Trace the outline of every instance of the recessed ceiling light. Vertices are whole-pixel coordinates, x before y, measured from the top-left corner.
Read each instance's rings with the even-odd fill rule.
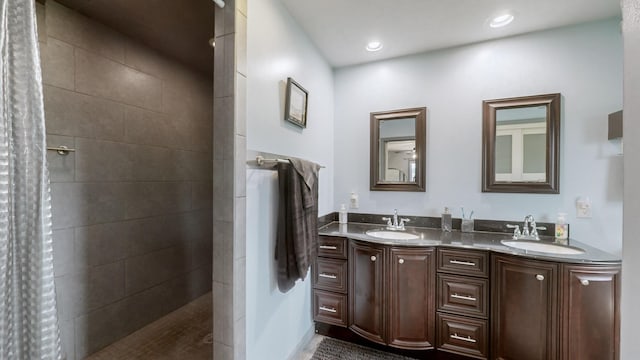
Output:
[[[378,51],[382,49],[383,45],[380,41],[372,41],[368,43],[366,47],[366,50],[372,52]]]
[[[497,28],[505,26],[512,22],[514,20],[514,16],[513,15],[509,13],[504,13],[506,14],[500,15],[495,17],[490,21],[489,26],[493,28]]]

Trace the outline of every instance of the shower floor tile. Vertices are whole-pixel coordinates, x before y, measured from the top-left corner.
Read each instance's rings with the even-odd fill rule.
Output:
[[[212,294],[208,293],[137,331],[97,352],[88,357],[89,360],[136,359],[161,359],[165,360],[178,359],[208,360],[213,358],[211,341],[212,323]]]

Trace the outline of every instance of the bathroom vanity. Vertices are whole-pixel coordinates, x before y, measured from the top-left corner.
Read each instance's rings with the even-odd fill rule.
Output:
[[[416,235],[417,239],[391,240],[372,237],[365,233],[383,227],[375,224],[342,224],[332,223],[321,228],[317,259],[313,268],[314,317],[318,332],[335,336],[355,334],[369,344],[378,344],[393,349],[411,350],[421,358],[433,358],[442,352],[480,359],[619,359],[619,324],[620,260],[615,256],[572,240],[571,246],[583,250],[578,254],[562,254],[536,252],[508,247],[501,243],[510,236],[503,233],[446,233],[430,228],[407,228],[407,233]],[[353,341],[354,336],[340,336]]]

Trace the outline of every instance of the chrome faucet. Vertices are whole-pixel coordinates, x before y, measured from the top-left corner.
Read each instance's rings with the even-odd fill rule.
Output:
[[[405,223],[411,222],[410,221],[410,219],[404,218],[400,218],[400,220],[398,223],[398,213],[397,209],[394,209],[394,213],[392,218],[388,217],[382,217],[382,221],[387,221],[387,226],[385,227],[389,230],[405,230]]]
[[[534,217],[531,215],[527,215],[524,219],[523,228],[521,233],[519,226],[515,225],[507,224],[506,227],[514,230],[513,239],[532,240],[540,240],[538,230],[546,230],[546,227],[542,226],[537,226]]]

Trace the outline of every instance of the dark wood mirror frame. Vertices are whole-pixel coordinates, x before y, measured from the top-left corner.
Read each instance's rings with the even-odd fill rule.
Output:
[[[490,100],[483,101],[483,151],[482,192],[515,193],[542,193],[559,194],[560,121],[561,107],[561,93]],[[496,110],[535,106],[543,106],[547,106],[546,144],[546,182],[502,182],[496,181],[495,168]]]
[[[370,129],[371,133],[370,144],[370,190],[375,191],[396,191],[419,192],[425,192],[426,186],[426,116],[427,108],[425,107],[404,109],[380,112],[372,112],[370,115]],[[379,135],[379,124],[381,120],[403,119],[404,118],[415,118],[415,148],[417,157],[416,166],[416,182],[392,182],[382,181],[379,177],[380,170],[379,165],[380,142]]]

